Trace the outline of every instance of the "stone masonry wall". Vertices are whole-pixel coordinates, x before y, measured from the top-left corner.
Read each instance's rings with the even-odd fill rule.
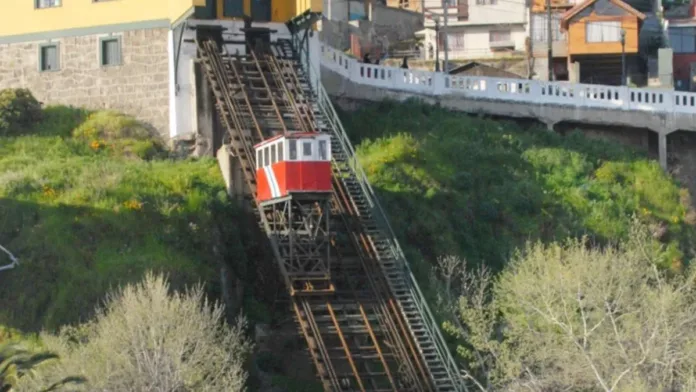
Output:
[[[114,109],[132,115],[154,127],[160,134],[168,138],[169,116],[168,63],[168,28],[126,31],[121,34],[122,46],[122,66],[100,67],[99,54],[99,35],[59,38],[50,40],[59,43],[60,61],[60,70],[53,72],[39,72],[39,46],[47,41],[0,45],[0,88],[29,88],[38,99],[45,104],[60,104],[86,107],[92,109]]]

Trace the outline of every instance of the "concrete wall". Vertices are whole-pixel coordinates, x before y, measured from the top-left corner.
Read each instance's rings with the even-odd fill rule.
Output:
[[[152,125],[163,135],[167,134],[169,123],[169,60],[168,39],[169,28],[133,30],[114,34],[121,37],[123,65],[119,66],[101,67],[99,57],[99,39],[103,34],[57,38],[50,41],[59,44],[60,70],[49,72],[39,72],[39,46],[48,41],[38,41],[0,45],[0,88],[22,87],[30,89],[38,99],[46,104],[61,104],[87,107],[93,109],[115,109],[134,116]]]
[[[423,29],[423,18],[422,14],[400,9],[395,9],[378,5],[373,8],[372,20],[356,20],[348,22],[346,13],[348,2],[335,3],[332,12],[332,19],[328,20],[328,15],[324,14],[326,18],[322,23],[322,39],[332,47],[341,48],[350,48],[350,34],[359,37],[361,46],[367,48],[378,46],[384,53],[394,44],[401,41],[415,39],[415,33]],[[363,4],[359,2],[350,2],[352,11],[363,9]]]
[[[373,8],[372,17],[375,31],[382,36],[388,36],[392,41],[408,39],[414,38],[416,33],[424,28],[424,19],[422,14],[416,12],[377,5]]]

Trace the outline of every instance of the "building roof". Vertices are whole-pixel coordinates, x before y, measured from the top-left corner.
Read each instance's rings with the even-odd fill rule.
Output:
[[[455,75],[463,73],[470,71],[475,68],[479,68],[482,72],[482,76],[500,77],[515,78],[520,78],[520,75],[507,71],[503,69],[491,66],[480,62],[475,61],[471,61],[451,69],[449,72],[450,75]]]
[[[564,31],[568,29],[568,25],[571,19],[579,13],[591,5],[597,2],[599,0],[587,0],[578,4],[563,14],[561,20],[561,29]],[[641,20],[645,20],[646,15],[637,10],[625,2],[621,0],[607,0],[611,3],[623,9],[627,12],[633,14]]]

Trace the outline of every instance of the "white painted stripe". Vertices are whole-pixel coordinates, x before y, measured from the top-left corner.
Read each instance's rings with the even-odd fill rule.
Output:
[[[280,197],[282,195],[281,194],[278,182],[274,171],[272,167],[269,167],[269,171],[272,181],[273,184],[276,191],[276,197]]]
[[[271,197],[274,198],[280,197],[280,192],[278,184],[272,168],[268,166],[264,167],[264,172],[265,172],[271,193]]]
[[[275,198],[275,192],[272,181],[270,177],[269,171],[267,166],[264,166],[263,169],[266,177],[266,181],[270,192],[271,193],[270,197],[273,198]]]

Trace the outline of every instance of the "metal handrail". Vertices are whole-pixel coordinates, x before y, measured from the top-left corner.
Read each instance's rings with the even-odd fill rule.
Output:
[[[387,235],[391,250],[395,257],[403,266],[408,278],[409,288],[413,294],[414,302],[419,311],[424,317],[424,324],[433,338],[439,356],[445,360],[447,373],[455,385],[461,390],[467,390],[460,373],[459,367],[451,354],[438,325],[413,274],[405,255],[390,224],[386,214],[380,203],[359,162],[355,151],[329,97],[320,80],[319,74],[302,54],[302,47],[299,51],[300,62],[310,78],[310,85],[316,98],[319,107],[345,152],[354,172],[370,206],[378,213],[387,230]],[[311,81],[312,77],[316,79],[316,86],[312,86]]]
[[[19,261],[11,252],[1,245],[0,246],[0,251],[1,251],[7,254],[10,259],[11,263],[7,265],[0,267],[0,271],[10,270],[15,268],[19,265]]]

